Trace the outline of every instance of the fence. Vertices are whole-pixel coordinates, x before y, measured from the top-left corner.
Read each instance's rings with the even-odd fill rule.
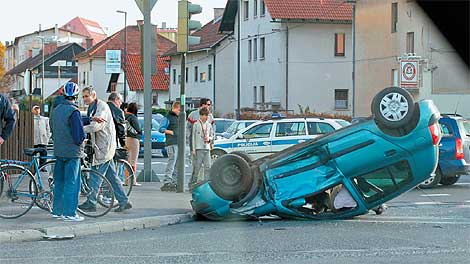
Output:
[[[33,144],[34,136],[34,125],[33,116],[31,112],[20,111],[16,116],[17,118],[16,125],[14,130],[11,135],[4,144],[0,146],[0,158],[3,159],[19,160],[24,161],[31,159],[23,154],[23,148],[32,148],[34,143]]]

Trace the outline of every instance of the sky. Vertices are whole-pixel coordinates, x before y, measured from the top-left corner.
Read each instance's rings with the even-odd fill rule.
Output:
[[[116,13],[116,10],[120,10],[127,11],[129,25],[136,24],[136,20],[143,19],[142,15],[134,0],[42,0],[38,1],[24,0],[15,0],[11,1],[3,0],[0,3],[0,42],[13,41],[15,37],[30,33],[38,30],[40,23],[43,29],[53,27],[56,23],[60,27],[77,16],[93,20],[101,24],[102,28],[107,28],[108,36],[124,27],[124,15]],[[159,25],[163,22],[167,22],[168,27],[177,27],[177,0],[158,0],[152,12],[152,23]],[[195,20],[199,20],[204,24],[213,19],[213,8],[225,7],[226,0],[192,0],[193,3],[202,5],[203,9],[203,13],[194,17]]]

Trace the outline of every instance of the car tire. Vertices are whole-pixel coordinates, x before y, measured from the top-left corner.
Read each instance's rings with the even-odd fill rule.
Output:
[[[409,92],[399,87],[390,87],[383,90],[376,95],[372,101],[371,107],[371,111],[377,124],[383,126],[394,129],[404,127],[412,120],[415,108],[414,100]]]
[[[243,158],[237,155],[231,154],[226,154],[215,161],[210,170],[210,181],[209,183],[214,192],[223,199],[236,202],[238,201],[248,194],[251,188],[254,183],[254,179],[248,162]]]
[[[211,153],[211,158],[213,162],[214,162],[222,156],[226,154],[227,153],[222,150],[212,150]]]
[[[460,176],[454,176],[456,177],[451,177],[441,178],[440,182],[442,185],[449,186],[454,184],[459,180]]]
[[[442,178],[442,174],[439,167],[436,170],[435,176],[429,178],[419,185],[418,186],[419,188],[424,189],[430,189],[435,187],[438,185]]]
[[[241,151],[234,151],[236,152],[232,152],[229,154],[237,155],[244,159],[246,162],[251,163],[253,160],[252,156],[249,154],[245,152]]]

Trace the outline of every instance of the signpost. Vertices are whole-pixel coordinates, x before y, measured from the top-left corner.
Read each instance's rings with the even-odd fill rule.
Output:
[[[158,0],[135,0],[144,17],[143,53],[144,83],[144,154],[144,181],[152,181],[152,175],[151,160],[152,156],[151,139],[152,111],[152,97],[151,74],[152,63],[151,58],[151,37],[152,39],[151,11]]]
[[[400,62],[400,87],[404,88],[413,89],[418,89],[419,87],[419,59],[417,58],[412,58],[408,59],[401,59]]]
[[[121,71],[121,50],[106,50],[106,58],[105,73],[108,74],[118,73],[118,75]]]

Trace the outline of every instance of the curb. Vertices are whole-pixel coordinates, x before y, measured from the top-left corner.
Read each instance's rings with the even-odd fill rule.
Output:
[[[186,214],[170,215],[138,218],[134,219],[121,220],[88,224],[83,224],[72,226],[64,226],[44,228],[23,230],[17,230],[0,232],[0,244],[5,243],[28,242],[44,240],[46,236],[67,236],[82,237],[92,235],[111,233],[135,230],[151,229],[194,221],[194,213],[188,213]]]

